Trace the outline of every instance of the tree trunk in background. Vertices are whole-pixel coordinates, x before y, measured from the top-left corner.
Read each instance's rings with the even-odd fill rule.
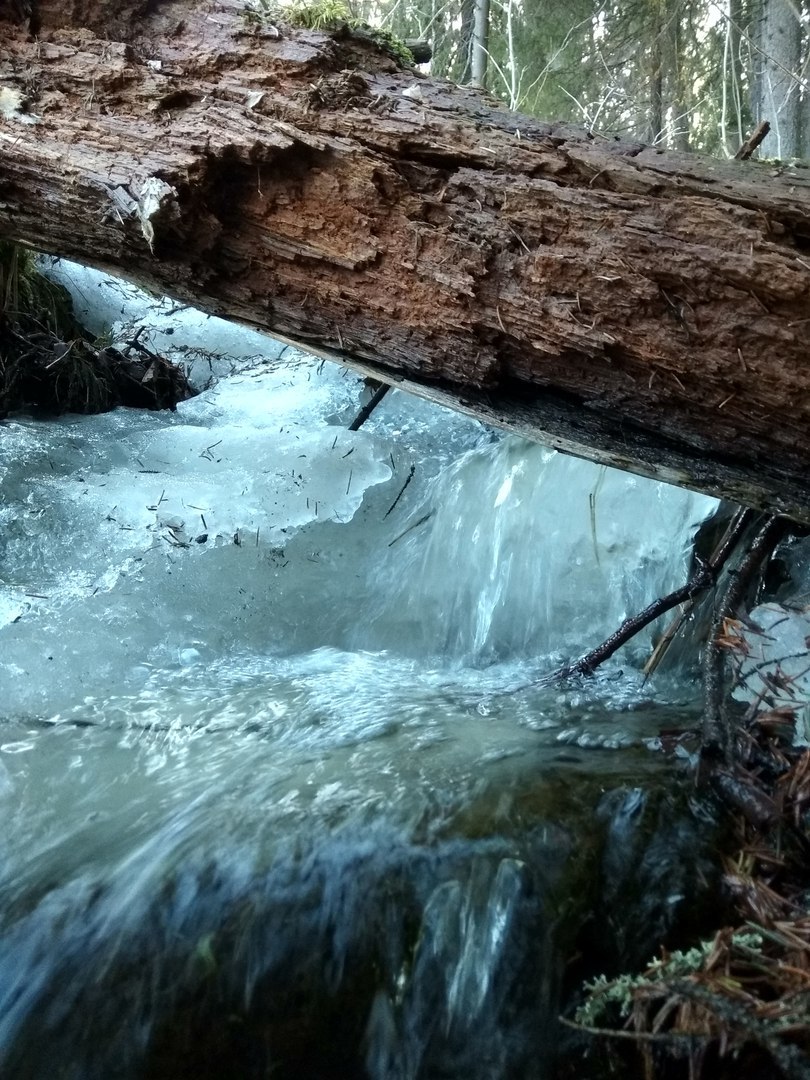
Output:
[[[486,80],[488,61],[490,0],[475,0],[471,69],[471,83],[475,86],[483,88],[486,84]]]
[[[664,10],[666,20],[663,32],[662,47],[662,58],[666,81],[667,116],[669,135],[667,144],[670,148],[683,152],[688,152],[690,148],[690,125],[687,88],[684,73],[684,66],[682,58],[682,32],[683,5],[682,0],[667,0]]]
[[[245,19],[241,1],[39,0],[35,40],[14,24],[0,26],[0,235],[121,273],[142,284],[279,337],[568,452],[810,520],[810,360],[810,180],[804,171],[669,153],[511,114],[483,94],[402,71],[386,53],[353,33],[290,32]]]
[[[663,145],[685,152],[689,151],[689,119],[680,61],[680,25],[682,0],[652,0],[652,23],[650,57],[650,112],[645,136],[648,142]]]
[[[468,84],[472,78],[472,59],[474,36],[474,19],[475,11],[474,4],[475,0],[462,0],[461,9],[461,21],[458,48],[459,52],[458,75],[455,80],[462,85]]]
[[[649,116],[646,130],[643,134],[648,143],[655,144],[662,140],[665,128],[664,101],[664,76],[662,46],[662,38],[663,30],[659,24],[655,26],[650,53],[650,74],[649,83],[650,97]]]
[[[768,120],[772,131],[763,144],[762,153],[767,156],[787,159],[800,156],[802,152],[801,65],[802,28],[798,0],[762,0],[760,28],[760,53],[757,59],[759,70],[757,82],[759,94],[757,104],[757,120]]]
[[[727,156],[733,157],[745,141],[748,133],[749,97],[743,93],[743,73],[751,70],[751,60],[749,47],[743,35],[745,23],[745,9],[744,0],[729,0],[729,17],[725,29],[723,68],[723,104],[721,122],[723,137],[723,149]]]

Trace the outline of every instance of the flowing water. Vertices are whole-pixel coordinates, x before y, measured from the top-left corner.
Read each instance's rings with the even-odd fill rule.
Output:
[[[631,613],[684,580],[694,530],[714,501],[554,454],[392,391],[359,433],[346,430],[363,392],[357,377],[289,351],[268,361],[233,362],[232,373],[170,416],[119,411],[102,417],[7,421],[0,442],[0,803],[0,1073],[4,1078],[217,1077],[543,1077],[547,1066],[557,964],[545,905],[571,854],[572,837],[548,809],[552,793],[628,771],[616,748],[639,747],[634,770],[653,769],[659,729],[689,714],[690,686],[666,675],[644,688],[637,666],[651,635],[632,643],[597,681],[565,690],[537,685],[543,673],[596,644]]]

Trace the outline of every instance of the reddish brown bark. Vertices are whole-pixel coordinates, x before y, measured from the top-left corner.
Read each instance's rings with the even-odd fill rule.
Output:
[[[39,0],[33,39],[17,24],[0,25],[0,85],[7,89],[0,121],[0,234],[119,272],[161,290],[391,379],[402,378],[433,397],[576,453],[810,520],[808,420],[810,416],[810,184],[804,170],[707,159],[658,151],[507,113],[482,94],[404,72],[384,52],[346,32],[333,35],[253,26],[236,0],[125,3]]]

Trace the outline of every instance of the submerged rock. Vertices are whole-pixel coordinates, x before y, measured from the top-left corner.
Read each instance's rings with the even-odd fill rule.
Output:
[[[185,810],[168,826],[160,852],[153,846],[134,851],[115,874],[85,871],[63,886],[32,882],[9,911],[0,949],[0,1050],[3,1078],[81,1080],[245,1077],[316,1077],[332,1080],[447,1077],[456,1080],[547,1079],[556,1067],[558,1009],[582,976],[608,965],[627,965],[682,929],[710,888],[711,873],[698,854],[711,841],[712,822],[693,812],[679,784],[654,765],[612,755],[606,772],[593,755],[535,780],[527,774],[508,796],[495,776],[435,835],[430,828],[347,824],[281,845],[264,866],[255,845],[211,846],[215,854],[203,855],[192,841],[195,825]],[[617,786],[620,771],[640,772],[652,773],[641,787]]]

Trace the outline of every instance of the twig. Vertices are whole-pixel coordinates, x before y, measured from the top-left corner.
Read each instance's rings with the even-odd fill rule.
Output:
[[[734,1002],[727,996],[714,993],[707,988],[685,979],[669,983],[669,989],[687,999],[698,1003],[727,1025],[732,1024],[739,1029],[739,1035],[745,1041],[749,1039],[764,1048],[789,1080],[808,1080],[808,1056],[797,1047],[781,1040],[775,1027],[760,1020],[750,1010]]]
[[[743,144],[734,156],[735,160],[748,160],[759,146],[770,131],[770,125],[768,121],[763,120],[757,126],[752,134]]]
[[[638,614],[628,617],[612,635],[573,664],[564,666],[545,678],[542,682],[552,682],[578,675],[589,675],[640,631],[661,615],[715,584],[718,573],[731,554],[750,519],[751,511],[745,510],[737,514],[721,543],[708,561],[700,563],[696,571],[685,585],[664,597],[658,599]]]
[[[738,567],[729,575],[726,587],[718,602],[704,656],[704,709],[702,731],[702,754],[704,759],[722,759],[728,764],[733,764],[733,749],[730,720],[724,705],[724,690],[725,652],[719,642],[722,635],[725,620],[734,615],[742,603],[756,570],[772,552],[783,535],[786,527],[784,519],[767,514],[760,516],[756,529]]]
[[[368,419],[390,389],[389,384],[378,384],[377,388],[366,405],[362,407],[355,418],[349,426],[348,430],[353,431],[357,431]]]
[[[432,511],[431,511],[412,524],[392,540],[388,545],[389,548],[393,546],[401,539],[405,537],[409,533],[428,521],[432,515]]]
[[[643,669],[646,681],[659,667],[674,640],[694,609],[700,594],[696,594],[683,604],[680,612],[665,630]],[[750,520],[751,512],[739,507],[727,524],[726,528],[708,560],[710,565],[719,568],[728,557],[728,545],[737,543],[741,534],[741,517],[747,513],[746,521]]]
[[[664,1032],[651,1032],[595,1027],[587,1025],[579,1024],[564,1017],[559,1017],[559,1021],[566,1026],[574,1030],[585,1034],[602,1037],[623,1039],[638,1042],[666,1043],[670,1048],[681,1047],[688,1052],[695,1048],[695,1043],[702,1047],[708,1046],[713,1039],[711,1035]]]
[[[411,465],[409,473],[398,494],[393,502],[384,516],[384,519],[388,517],[393,510],[394,510],[411,481],[415,472],[415,466]]]

